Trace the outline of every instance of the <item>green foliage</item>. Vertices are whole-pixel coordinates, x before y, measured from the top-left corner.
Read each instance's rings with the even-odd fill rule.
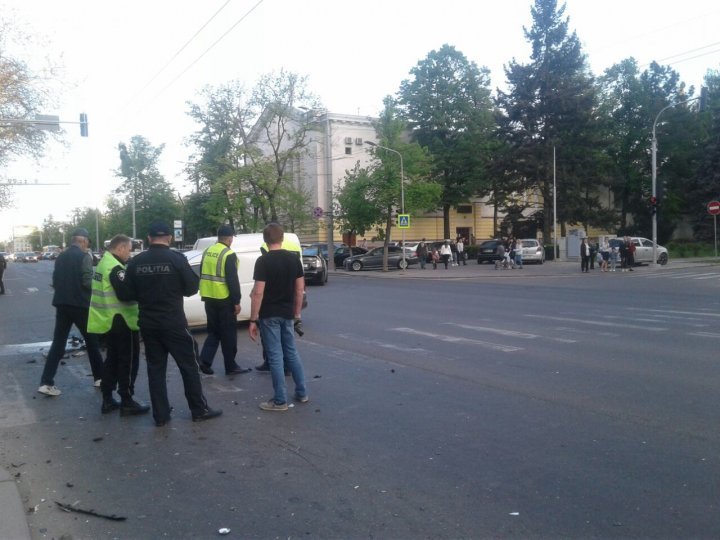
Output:
[[[489,73],[488,68],[480,68],[453,47],[446,44],[439,49],[432,51],[410,71],[412,79],[403,81],[398,94],[403,115],[412,131],[412,140],[429,150],[432,166],[432,176],[438,181],[442,190],[439,206],[443,206],[445,237],[450,237],[449,224],[449,208],[466,201],[469,197],[488,192],[490,181],[486,171],[493,143],[493,123]]]

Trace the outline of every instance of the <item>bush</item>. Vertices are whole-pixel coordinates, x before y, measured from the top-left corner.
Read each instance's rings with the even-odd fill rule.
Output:
[[[715,257],[715,249],[714,244],[701,243],[695,242],[673,242],[665,246],[668,250],[671,258],[709,257]]]
[[[470,245],[465,247],[465,251],[467,252],[467,256],[468,260],[476,259],[478,254],[478,249],[479,249],[478,245]]]

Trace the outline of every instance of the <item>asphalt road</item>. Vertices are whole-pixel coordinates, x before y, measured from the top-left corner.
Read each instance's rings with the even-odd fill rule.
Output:
[[[256,406],[272,392],[267,374],[202,377],[209,404],[225,409],[223,418],[199,424],[191,423],[177,369],[169,369],[169,387],[175,414],[168,428],[155,428],[151,419],[100,415],[100,393],[93,388],[86,356],[68,359],[55,380],[64,395],[50,399],[35,393],[53,323],[49,285],[51,263],[12,266],[5,275],[9,294],[0,300],[0,466],[17,475],[33,538],[209,538],[227,526],[230,538],[718,538],[719,409],[717,346],[720,342],[720,272],[716,267],[643,269],[625,274],[548,273],[529,268],[498,275],[488,268],[467,279],[377,279],[373,274],[333,275],[327,287],[310,287],[301,348],[312,400],[285,413],[266,413]],[[239,327],[240,365],[259,364],[260,350]],[[58,510],[54,501],[128,518],[119,522]],[[148,400],[145,374],[141,371],[138,398]]]

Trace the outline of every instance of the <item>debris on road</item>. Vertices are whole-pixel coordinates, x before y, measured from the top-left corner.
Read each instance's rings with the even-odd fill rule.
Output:
[[[98,513],[93,510],[86,510],[68,505],[55,501],[56,505],[66,512],[73,512],[102,518],[115,521],[125,521],[127,518],[123,516],[118,516],[114,514],[110,515]]]

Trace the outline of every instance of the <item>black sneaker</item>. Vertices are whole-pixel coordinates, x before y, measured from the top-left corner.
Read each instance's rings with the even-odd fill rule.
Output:
[[[211,419],[222,415],[222,410],[216,410],[208,408],[202,414],[198,415],[193,415],[192,420],[194,422],[199,422]]]
[[[207,375],[213,375],[214,371],[211,367],[201,363],[200,362],[199,367],[201,372]]]
[[[107,414],[116,410],[120,408],[121,404],[116,400],[111,397],[109,398],[104,398],[102,403],[101,410],[101,414]]]
[[[124,402],[120,405],[120,416],[128,416],[144,414],[150,411],[150,407],[147,405],[141,404],[131,399],[131,400]]]
[[[255,371],[268,373],[270,372],[270,368],[268,363],[266,362],[262,364],[255,367]]]
[[[250,368],[243,368],[239,366],[237,366],[231,370],[226,372],[226,375],[232,375],[243,374],[251,372],[253,370]]]

